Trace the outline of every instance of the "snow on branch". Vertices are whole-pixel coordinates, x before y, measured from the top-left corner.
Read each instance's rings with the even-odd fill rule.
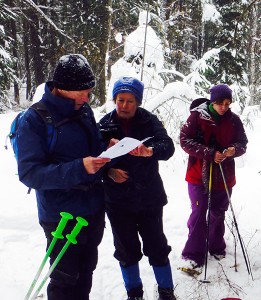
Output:
[[[74,42],[74,40],[63,32],[60,28],[58,28],[54,22],[47,16],[46,15],[32,0],[25,0],[25,2],[26,2],[38,12],[51,26],[55,28],[55,30],[56,30],[65,37],[69,39]]]

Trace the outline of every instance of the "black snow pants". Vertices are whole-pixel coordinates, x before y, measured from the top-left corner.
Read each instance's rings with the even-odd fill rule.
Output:
[[[50,280],[47,289],[48,300],[88,300],[92,285],[92,276],[97,264],[98,258],[98,246],[102,240],[105,224],[105,217],[104,212],[99,212],[99,213],[85,217],[89,224],[87,227],[83,227],[77,238],[78,244],[70,244],[70,245],[62,258],[50,276]],[[56,231],[57,223],[52,223],[40,222],[40,223],[44,230],[47,240],[47,248],[50,244],[53,237],[50,232]],[[50,266],[54,261],[58,254],[63,247],[67,240],[65,237],[63,240],[58,239],[50,256]],[[70,220],[65,228],[64,235],[70,233],[76,223],[76,220]]]

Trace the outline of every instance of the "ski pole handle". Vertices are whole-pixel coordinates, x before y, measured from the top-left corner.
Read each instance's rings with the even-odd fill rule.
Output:
[[[35,300],[40,291],[44,285],[55,268],[63,256],[67,249],[71,243],[76,244],[77,244],[76,236],[79,234],[83,226],[88,226],[88,223],[84,218],[80,217],[76,217],[77,223],[73,229],[71,233],[66,235],[67,241],[65,245],[64,245],[62,249],[57,256],[55,260],[51,266],[48,272],[35,292],[30,300]]]
[[[35,276],[27,293],[24,299],[24,300],[28,300],[30,296],[43,269],[47,260],[51,253],[57,241],[57,239],[63,239],[64,237],[62,234],[63,231],[67,223],[70,219],[73,219],[73,216],[69,213],[65,212],[61,212],[60,215],[61,215],[61,219],[57,227],[55,232],[52,232],[53,237],[52,241],[47,250],[44,258]]]

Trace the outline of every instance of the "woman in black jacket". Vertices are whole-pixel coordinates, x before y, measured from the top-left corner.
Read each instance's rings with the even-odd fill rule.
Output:
[[[140,237],[143,243],[143,253],[148,257],[150,265],[152,265],[158,286],[159,300],[176,299],[173,292],[174,287],[168,255],[171,250],[163,231],[163,206],[167,203],[167,199],[163,184],[158,168],[158,160],[167,160],[174,154],[174,145],[172,140],[167,134],[166,130],[156,116],[140,107],[142,100],[144,87],[143,83],[133,77],[123,77],[114,83],[113,98],[117,108],[102,118],[100,122],[100,129],[105,139],[115,138],[120,140],[125,137],[130,137],[140,140],[150,137],[146,142],[124,156],[117,160],[104,179],[105,187],[108,196],[106,202],[107,213],[113,231],[115,250],[114,256],[119,261],[129,300],[134,299],[143,299],[143,290],[138,263],[142,257]]]

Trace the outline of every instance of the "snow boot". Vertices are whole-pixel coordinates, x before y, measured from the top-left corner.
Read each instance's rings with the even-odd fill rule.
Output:
[[[143,287],[144,286],[140,285],[137,287],[133,288],[129,290],[127,290],[128,299],[126,300],[144,300],[143,295]]]
[[[175,297],[173,289],[167,288],[162,288],[158,287],[158,290],[159,296],[157,300],[176,300],[176,297]]]

